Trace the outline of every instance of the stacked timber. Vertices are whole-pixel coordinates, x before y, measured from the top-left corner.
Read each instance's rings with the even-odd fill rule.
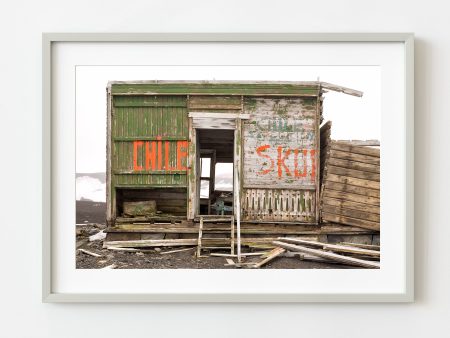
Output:
[[[321,129],[321,195],[320,208],[322,221],[336,223],[363,228],[376,231],[380,230],[380,150],[372,147],[356,145],[347,141],[331,141],[331,122],[327,122]]]

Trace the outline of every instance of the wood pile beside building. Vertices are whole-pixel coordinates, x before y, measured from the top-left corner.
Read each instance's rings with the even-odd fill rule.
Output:
[[[376,231],[380,231],[380,150],[374,147],[357,145],[347,141],[331,141],[331,122],[327,122],[321,128],[321,197],[320,208],[322,221],[341,224],[363,228]],[[376,143],[368,143],[372,145]]]

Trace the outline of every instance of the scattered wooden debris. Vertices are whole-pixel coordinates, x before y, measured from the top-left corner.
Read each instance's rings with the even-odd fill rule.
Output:
[[[102,255],[92,252],[89,251],[85,249],[80,248],[77,250],[85,254],[95,257],[102,257]]]
[[[321,247],[325,250],[331,250],[337,252],[342,252],[361,255],[369,256],[380,257],[380,252],[378,251],[371,250],[349,246],[345,246],[318,242],[310,241],[303,240],[295,238],[284,238],[280,237],[279,240],[290,243],[307,245],[317,247]]]
[[[163,239],[161,240],[148,240],[114,241],[109,241],[104,243],[104,247],[120,247],[124,248],[151,247],[175,246],[197,246],[197,239]]]
[[[335,264],[341,264],[338,262],[319,257],[299,252],[286,251],[285,253],[280,256],[282,257],[293,258],[297,257],[301,260],[316,262],[320,263]]]
[[[224,266],[233,266],[237,268],[248,267],[252,267],[255,263],[234,262],[232,259],[226,258],[227,264],[224,264]]]
[[[104,231],[105,230],[102,230],[97,233],[93,235],[89,236],[89,241],[94,241],[103,240],[105,239],[107,235]]]
[[[380,263],[378,262],[368,261],[356,258],[346,256],[337,254],[332,252],[315,249],[308,248],[305,246],[296,245],[280,241],[274,241],[274,245],[278,246],[285,249],[295,251],[301,252],[328,259],[337,261],[345,264],[363,267],[368,268],[380,268]]]
[[[106,249],[114,251],[131,252],[152,252],[155,250],[149,249],[144,249],[128,248],[124,248],[111,246],[107,246]]]
[[[259,268],[265,264],[272,260],[278,256],[282,254],[286,251],[284,248],[276,247],[268,254],[266,258],[265,258],[261,261],[257,263],[252,266],[254,268]]]
[[[357,243],[341,242],[340,245],[350,246],[362,248],[367,249],[380,251],[380,246],[378,245],[360,244]]]
[[[76,249],[77,249],[86,244],[87,242],[88,244],[88,239],[84,238],[85,239],[77,240],[76,243]]]
[[[263,256],[268,254],[270,252],[265,251],[263,252],[257,252],[245,253],[241,253],[242,258],[243,257],[252,256]],[[237,256],[237,254],[233,254],[217,253],[211,253],[210,256],[223,257],[231,257],[236,258]]]
[[[186,251],[190,251],[194,249],[194,247],[189,247],[191,248],[185,248],[181,249],[173,250],[168,251],[160,252],[160,255],[170,254],[180,252]]]
[[[188,246],[198,246],[198,238],[190,238],[188,239],[165,239],[135,240],[105,241],[103,245],[105,247],[139,248],[152,247],[165,247]],[[241,239],[243,246],[267,248],[273,249],[272,241],[276,240],[279,237],[256,237],[254,238],[246,237]],[[231,238],[208,238],[202,237],[201,242],[202,250],[214,248],[221,249],[230,249]]]
[[[117,268],[117,265],[115,264],[111,264],[111,265],[103,267],[104,268],[100,268],[103,269],[107,270],[109,269],[113,269]]]

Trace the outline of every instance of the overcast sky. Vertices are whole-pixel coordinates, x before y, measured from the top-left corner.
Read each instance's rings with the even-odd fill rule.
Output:
[[[109,80],[188,80],[285,81],[314,81],[319,80],[363,91],[364,95],[360,98],[340,93],[328,92],[325,96],[323,116],[325,121],[329,120],[333,121],[332,134],[332,139],[380,139],[381,131],[380,109],[381,97],[380,67],[376,66],[77,66],[76,74],[76,172],[81,173],[106,172],[106,152],[106,87]]]

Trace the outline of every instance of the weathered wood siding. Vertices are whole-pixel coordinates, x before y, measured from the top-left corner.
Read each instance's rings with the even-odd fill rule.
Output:
[[[112,128],[112,167],[113,183],[115,187],[169,186],[187,186],[187,174],[188,132],[187,105],[185,96],[116,96],[113,101]]]
[[[270,221],[281,221],[294,222],[299,221],[306,222],[314,219],[315,211],[315,191],[311,190],[275,189],[257,189],[245,188],[242,200],[243,218],[247,220]]]
[[[344,224],[379,231],[380,227],[380,149],[361,146],[356,146],[343,142],[332,141],[330,137],[331,123],[327,123],[321,128],[322,156],[322,164],[321,173],[322,181],[320,210],[323,221]]]
[[[244,220],[288,221],[311,222],[316,222],[316,198],[317,174],[316,167],[318,162],[316,157],[317,149],[318,102],[317,97],[281,98],[258,97],[244,99],[244,114],[250,114],[250,119],[243,121],[243,190],[242,195]]]

